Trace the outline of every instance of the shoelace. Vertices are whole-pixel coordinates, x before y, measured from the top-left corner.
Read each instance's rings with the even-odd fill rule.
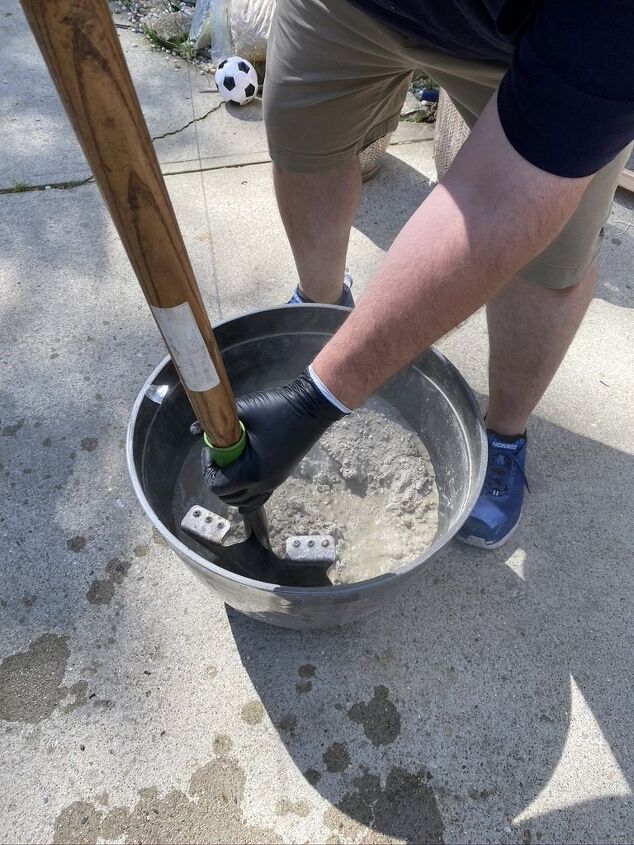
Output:
[[[489,495],[498,496],[508,493],[508,486],[505,481],[510,470],[514,469],[518,472],[526,488],[530,493],[530,488],[524,471],[517,455],[509,452],[498,452],[491,461],[490,459],[482,491]]]

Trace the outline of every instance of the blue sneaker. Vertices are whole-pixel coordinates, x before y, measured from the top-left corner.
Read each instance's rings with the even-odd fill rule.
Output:
[[[351,275],[347,272],[344,275],[342,296],[336,304],[352,309],[355,305],[351,290],[353,282]],[[299,288],[296,287],[291,297],[286,304],[300,304],[310,302],[310,300],[302,298],[299,292]]]
[[[511,440],[488,429],[488,465],[482,491],[470,515],[456,536],[461,542],[482,548],[495,549],[505,544],[514,532],[520,520],[524,495],[524,488],[529,489],[525,471],[526,448],[527,444],[526,435]]]

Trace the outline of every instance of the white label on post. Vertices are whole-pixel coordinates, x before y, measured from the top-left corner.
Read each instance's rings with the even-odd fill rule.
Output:
[[[189,304],[186,302],[171,308],[150,307],[169,349],[170,353],[187,388],[192,391],[201,392],[214,388],[220,381],[207,347],[204,341]]]

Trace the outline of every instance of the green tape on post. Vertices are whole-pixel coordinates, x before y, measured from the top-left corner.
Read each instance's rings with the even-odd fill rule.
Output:
[[[246,445],[246,431],[242,422],[238,420],[241,433],[239,440],[233,445],[226,447],[222,447],[214,446],[209,440],[206,433],[204,435],[204,443],[212,450],[214,462],[220,467],[225,467],[239,458],[243,452]]]

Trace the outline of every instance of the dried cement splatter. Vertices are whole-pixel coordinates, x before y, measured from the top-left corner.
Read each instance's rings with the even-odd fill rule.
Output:
[[[262,722],[264,715],[264,708],[260,701],[256,699],[246,702],[241,711],[241,719],[248,724],[253,726]]]
[[[109,604],[114,595],[115,587],[122,583],[131,565],[131,561],[115,558],[111,558],[106,565],[106,579],[95,579],[91,584],[86,594],[88,601],[92,604]]]
[[[344,743],[334,742],[327,748],[322,757],[328,772],[342,772],[349,767],[351,761],[349,752],[347,747]]]
[[[303,818],[307,817],[309,813],[309,808],[303,801],[293,801],[283,798],[276,802],[276,814],[280,816],[293,815]]]
[[[362,725],[366,736],[370,739],[375,747],[392,743],[400,733],[401,725],[401,717],[393,702],[389,698],[389,689],[383,685],[379,685],[374,688],[374,694],[368,703],[362,702],[356,702],[348,711],[349,719]]]
[[[390,842],[425,843],[442,843],[444,828],[433,789],[428,785],[423,771],[412,773],[394,765],[389,771],[383,787],[380,777],[369,772],[353,779],[354,791],[346,793],[335,806],[324,813],[324,823],[335,833],[362,843]]]
[[[50,716],[69,691],[62,684],[70,654],[67,637],[62,637],[52,634],[45,634],[31,642],[27,650],[10,655],[0,663],[0,720],[25,722],[35,724]]]
[[[173,843],[272,843],[281,841],[273,830],[251,826],[246,823],[242,811],[244,796],[245,775],[234,759],[220,758],[208,763],[193,773],[187,793],[176,788],[161,796],[155,786],[140,790],[138,800],[132,807],[116,806],[106,811],[87,801],[76,801],[63,808],[55,820],[53,843],[95,843],[102,840],[138,843],[168,842]]]

